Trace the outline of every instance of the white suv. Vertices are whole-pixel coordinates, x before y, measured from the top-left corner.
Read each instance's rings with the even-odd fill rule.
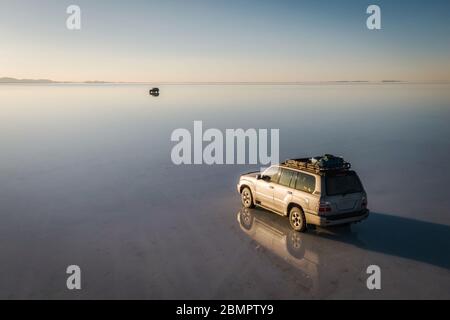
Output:
[[[330,155],[320,157],[289,160],[281,164],[271,166],[262,173],[256,172],[245,174],[240,177],[237,189],[240,194],[243,206],[249,208],[259,206],[284,216],[288,216],[292,228],[297,231],[304,232],[309,224],[313,225],[326,226],[355,223],[367,218],[369,214],[367,196],[362,184],[356,172],[350,170],[350,164],[341,158]]]

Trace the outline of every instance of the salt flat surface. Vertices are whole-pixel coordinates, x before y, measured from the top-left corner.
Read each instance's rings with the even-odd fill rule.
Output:
[[[0,91],[0,298],[33,299],[121,298],[154,299],[284,298],[289,299],[314,298],[439,298],[450,299],[450,194],[448,190],[450,155],[450,92],[446,86],[363,85],[270,86],[162,86],[159,98],[148,96],[148,85],[1,85]],[[333,153],[347,157],[359,174],[368,193],[371,217],[350,229],[312,230],[305,234],[292,234],[286,219],[259,209],[246,212],[253,222],[249,228],[242,226],[240,199],[235,189],[239,174],[260,168],[246,165],[210,166],[176,166],[171,163],[171,132],[177,128],[193,129],[193,120],[202,120],[205,128],[280,128],[280,158]],[[380,265],[382,272],[382,291],[369,291],[366,287],[366,267],[372,264]],[[66,290],[66,267],[73,263],[82,268],[82,291]]]

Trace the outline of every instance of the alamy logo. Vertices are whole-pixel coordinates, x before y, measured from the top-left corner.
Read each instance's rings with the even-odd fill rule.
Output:
[[[66,273],[71,275],[67,278],[66,285],[69,290],[80,290],[81,288],[81,270],[79,266],[75,265],[71,265],[67,267]]]
[[[81,9],[79,6],[75,5],[69,5],[71,6],[67,7],[66,13],[70,15],[69,16],[66,21],[66,27],[70,30],[80,30],[81,28]]]
[[[209,165],[218,164],[259,164],[263,165],[279,163],[279,129],[270,129],[270,146],[268,139],[268,129],[225,129],[225,136],[221,130],[213,128],[208,129],[203,132],[203,125],[202,121],[194,121],[193,138],[189,130],[182,128],[177,129],[172,132],[171,139],[172,142],[178,142],[172,149],[171,156],[172,162],[177,165],[186,164],[205,164]],[[270,147],[270,156],[269,153],[269,145]]]
[[[381,8],[377,5],[371,5],[367,8],[366,13],[371,15],[367,18],[366,24],[368,29],[371,30],[380,30],[381,28]]]
[[[375,265],[369,265],[371,266],[367,267],[366,273],[371,275],[367,278],[366,284],[368,289],[371,290],[380,290],[381,288],[381,270],[379,266]]]

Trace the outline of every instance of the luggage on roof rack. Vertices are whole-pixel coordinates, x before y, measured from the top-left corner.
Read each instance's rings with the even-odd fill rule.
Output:
[[[348,170],[351,168],[351,164],[347,162],[341,157],[337,157],[329,154],[325,154],[324,156],[320,156],[311,158],[291,159],[285,161],[284,164],[287,166],[299,169],[307,170],[312,171],[316,173],[323,173],[331,171]]]

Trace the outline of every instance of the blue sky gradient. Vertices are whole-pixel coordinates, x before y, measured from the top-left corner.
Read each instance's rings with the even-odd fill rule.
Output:
[[[79,81],[89,80],[126,81],[200,82],[205,81],[322,81],[345,80],[447,80],[450,73],[450,1],[443,0],[383,1],[350,0],[340,1],[271,1],[267,0],[153,1],[88,1],[84,0],[58,1],[43,1],[0,0],[0,37],[2,44],[0,52],[0,76],[11,76],[21,78],[51,78],[56,80]],[[70,32],[66,27],[66,7],[72,4],[80,5],[82,12],[82,30]],[[371,4],[380,5],[382,12],[382,30],[374,31],[366,29],[366,8]]]

